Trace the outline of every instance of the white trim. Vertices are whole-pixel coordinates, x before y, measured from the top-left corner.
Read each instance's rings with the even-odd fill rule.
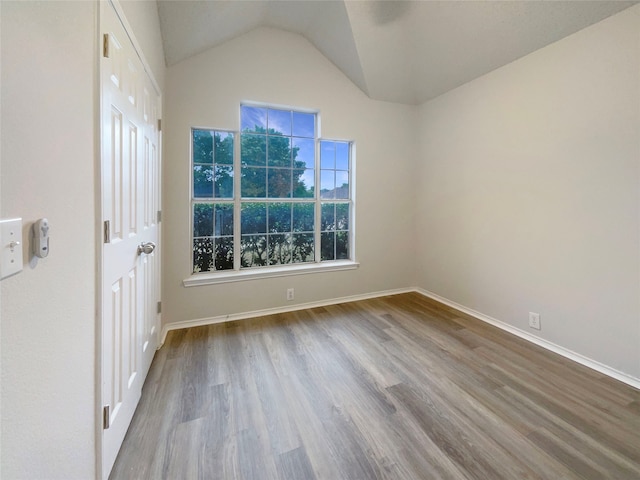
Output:
[[[553,343],[489,316],[476,311],[426,290],[419,288],[415,288],[414,291],[482,321],[530,342],[589,368],[620,381],[637,389],[640,389],[640,379],[614,369],[606,365],[563,347]]]
[[[271,308],[253,311],[218,316],[178,322],[168,324],[163,327],[160,347],[164,344],[167,334],[170,330],[175,330],[187,328],[241,320],[258,317],[302,310],[331,305],[351,302],[392,295],[413,292],[416,288],[403,288],[397,289],[349,296],[304,303],[288,306]]]
[[[411,292],[415,292],[439,302],[507,332],[591,369],[622,382],[630,386],[640,390],[640,379],[614,369],[606,365],[512,326],[502,321],[481,313],[424,289],[416,287],[404,288],[350,296],[312,302],[283,307],[278,307],[248,312],[232,314],[173,323],[165,325],[162,330],[161,341],[159,348],[164,344],[168,331],[186,328],[227,322],[301,310],[318,307],[362,300]]]
[[[360,263],[351,261],[331,261],[324,263],[311,263],[287,266],[249,268],[238,271],[232,270],[206,274],[195,274],[183,280],[183,285],[187,287],[244,281],[285,276],[330,272],[357,269]]]
[[[130,40],[134,47],[134,49],[139,58],[155,89],[157,95],[162,95],[162,93],[158,83],[149,64],[144,57],[142,48],[133,32],[134,30],[129,23],[119,0],[109,0],[121,22]]]
[[[96,144],[97,159],[96,178],[97,261],[96,274],[96,350],[95,415],[95,453],[96,457],[95,468],[95,480],[103,479],[104,457],[104,429],[102,425],[103,397],[103,337],[102,332],[104,321],[102,313],[103,301],[102,289],[104,281],[104,246],[102,230],[103,224],[102,174],[103,152],[102,122],[103,106],[103,58],[102,54],[106,11],[112,8],[116,17],[121,24],[159,99],[158,108],[158,118],[162,119],[162,92],[151,67],[145,58],[143,50],[134,34],[134,30],[128,21],[121,5],[121,0],[97,1],[97,8],[95,29],[98,37],[95,44],[96,56],[96,63],[94,69],[97,85],[95,102],[97,102],[96,113],[97,117],[96,124],[97,131]],[[156,153],[158,161],[158,178],[161,179],[162,167],[162,132],[158,131],[158,145]],[[161,181],[157,186],[158,206],[161,211]],[[158,332],[163,318],[157,314],[155,327]],[[159,266],[156,280],[160,280],[161,271]],[[141,386],[148,373],[148,365],[145,373]],[[161,236],[161,228],[158,224],[158,235]],[[157,296],[160,301],[160,289]]]
[[[269,206],[274,203],[307,204],[314,206],[315,223],[313,230],[314,262],[273,267],[249,267],[256,272],[241,268],[241,255],[234,255],[233,270],[200,272],[196,273],[183,280],[183,286],[187,287],[243,281],[249,279],[267,278],[329,271],[350,270],[360,267],[355,256],[355,177],[354,170],[355,141],[322,138],[319,130],[320,114],[319,110],[308,110],[295,107],[281,107],[248,101],[239,103],[239,130],[207,127],[190,127],[189,149],[191,178],[189,192],[190,213],[189,227],[191,242],[189,248],[192,268],[194,264],[194,234],[194,205],[199,204],[214,205],[218,203],[233,204],[233,234],[233,251],[241,253],[241,212],[243,203],[251,202],[267,204],[267,213]],[[314,183],[315,187],[313,199],[306,197],[273,198],[268,196],[253,198],[242,197],[241,186],[241,150],[242,136],[246,133],[242,129],[242,110],[244,106],[267,110],[267,125],[269,109],[292,113],[305,113],[314,116]],[[234,176],[234,191],[233,198],[195,197],[193,174],[195,164],[194,151],[194,130],[206,130],[210,132],[225,132],[234,136],[233,164]],[[334,237],[334,257],[336,256],[335,239],[338,232],[337,227],[332,231],[322,232],[321,213],[323,203],[344,204],[349,206],[348,227],[348,260],[327,260],[326,264],[321,259],[321,241],[323,233],[332,233]],[[334,186],[337,171],[335,161],[332,169],[322,169],[321,148],[322,142],[345,143],[348,147],[348,176],[349,194],[347,199],[337,198],[323,198],[319,189],[322,171],[332,171],[334,176]],[[293,141],[294,137],[293,132],[285,137]],[[270,132],[266,132],[267,149]],[[295,170],[293,164],[289,170]],[[212,165],[216,165],[214,157]],[[274,232],[266,232],[267,236]]]

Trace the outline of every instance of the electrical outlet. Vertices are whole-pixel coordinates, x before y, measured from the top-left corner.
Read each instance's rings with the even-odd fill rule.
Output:
[[[286,297],[288,301],[294,300],[294,288],[288,288],[286,292]]]
[[[540,315],[541,314],[530,312],[529,313],[529,327],[534,329],[541,330]]]

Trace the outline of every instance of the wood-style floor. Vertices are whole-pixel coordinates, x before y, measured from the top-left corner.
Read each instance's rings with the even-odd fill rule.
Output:
[[[293,480],[450,479],[509,480],[532,479],[640,479],[640,391],[632,388],[414,293],[370,300],[170,332],[165,345],[157,352],[138,408],[110,478],[117,479],[282,479]]]

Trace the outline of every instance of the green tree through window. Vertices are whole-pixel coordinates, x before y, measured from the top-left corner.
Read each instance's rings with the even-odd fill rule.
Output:
[[[351,258],[349,220],[351,212],[350,179],[350,143],[318,140],[316,134],[316,114],[297,111],[242,105],[238,155],[234,151],[235,133],[205,129],[192,129],[192,162],[193,269],[194,273],[338,260]],[[320,190],[316,189],[316,179],[320,179]],[[316,156],[317,145],[322,153]]]

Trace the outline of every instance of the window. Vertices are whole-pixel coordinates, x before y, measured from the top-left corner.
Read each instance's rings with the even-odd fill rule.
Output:
[[[319,139],[317,114],[313,113],[250,105],[240,105],[240,132],[197,128],[192,129],[192,197],[193,273],[256,271],[263,267],[283,268],[307,264],[311,266],[338,260],[353,260],[351,218],[353,213],[352,182],[352,147],[351,142]]]
[[[234,134],[229,132],[199,129],[192,129],[192,175],[193,251],[193,272],[205,272],[212,269],[227,270],[234,269]]]

